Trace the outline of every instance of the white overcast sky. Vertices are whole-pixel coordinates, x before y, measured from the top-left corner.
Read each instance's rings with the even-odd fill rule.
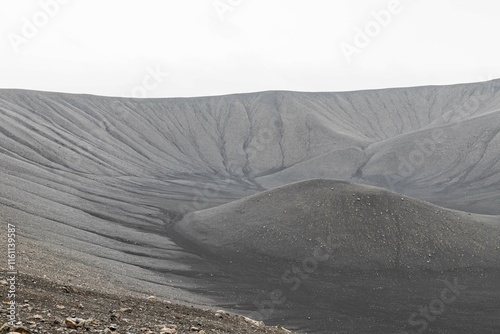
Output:
[[[333,91],[484,81],[500,77],[500,51],[498,36],[500,29],[500,0],[400,0],[399,5],[393,0],[66,0],[0,0],[0,88],[16,88],[116,96],[161,97],[213,95],[268,90]],[[357,50],[351,57],[346,57],[341,47]],[[360,36],[359,31],[368,31],[371,36]],[[381,23],[377,23],[374,13],[379,13]]]

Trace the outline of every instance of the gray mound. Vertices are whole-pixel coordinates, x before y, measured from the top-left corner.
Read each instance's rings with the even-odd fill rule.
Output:
[[[476,215],[441,208],[425,202],[396,194],[383,189],[329,180],[310,180],[296,183],[264,192],[218,207],[191,213],[176,225],[176,230],[202,248],[221,256],[237,256],[243,254],[259,257],[301,261],[316,258],[316,262],[323,261],[330,267],[345,269],[391,269],[412,270],[420,268],[439,270],[469,267],[500,267],[500,217]]]

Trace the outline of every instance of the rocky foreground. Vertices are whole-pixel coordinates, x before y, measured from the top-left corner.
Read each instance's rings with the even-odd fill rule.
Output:
[[[17,301],[18,307],[18,321],[14,327],[6,323],[0,328],[0,334],[15,333],[25,334],[36,333],[58,333],[65,334],[88,333],[130,333],[152,334],[199,333],[292,333],[286,329],[278,327],[267,327],[261,322],[237,315],[232,315],[224,311],[205,310],[188,306],[178,305],[154,296],[145,297],[123,296],[99,292],[74,286],[55,283],[47,279],[23,274],[19,276]],[[7,306],[4,302],[0,308],[0,314],[3,319],[7,318]],[[0,284],[2,295],[6,296],[7,286],[7,281],[1,279]]]

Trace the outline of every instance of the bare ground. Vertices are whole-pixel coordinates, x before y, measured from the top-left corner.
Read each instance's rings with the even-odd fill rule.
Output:
[[[45,248],[35,241],[22,238],[18,242],[21,246],[17,253],[18,271],[16,286],[17,320],[16,326],[9,329],[5,324],[0,333],[6,333],[18,328],[19,333],[23,333],[22,328],[29,331],[25,333],[151,333],[289,333],[289,331],[276,327],[267,327],[242,316],[186,305],[180,305],[159,297],[146,295],[125,289],[118,282],[105,272],[94,269],[66,258],[63,251]],[[3,275],[0,279],[0,287],[3,302],[0,307],[1,318],[5,322],[7,318],[7,295],[8,285]],[[6,245],[4,237],[1,244]],[[2,272],[6,272],[6,268],[2,267]],[[78,325],[75,329],[72,321]]]

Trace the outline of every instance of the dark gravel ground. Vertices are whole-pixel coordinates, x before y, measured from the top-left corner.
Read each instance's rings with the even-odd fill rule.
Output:
[[[47,279],[21,274],[17,285],[18,321],[17,327],[23,328],[31,333],[175,333],[290,333],[289,331],[275,327],[265,327],[262,323],[256,322],[242,316],[229,314],[225,312],[202,309],[191,306],[178,305],[152,296],[141,298],[94,291],[73,286],[55,283]],[[1,313],[6,316],[7,306],[2,303]],[[6,295],[7,285],[1,284],[2,295]],[[7,332],[5,328],[0,333]]]

